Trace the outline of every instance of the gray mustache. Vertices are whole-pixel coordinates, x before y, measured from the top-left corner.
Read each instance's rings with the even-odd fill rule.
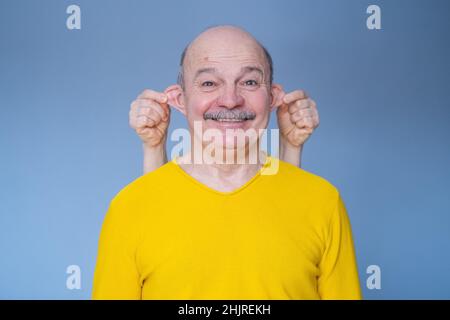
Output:
[[[203,115],[204,120],[210,119],[213,120],[220,120],[224,119],[229,120],[253,120],[256,116],[257,115],[253,112],[247,111],[243,111],[223,110],[225,111],[212,112],[208,112]]]

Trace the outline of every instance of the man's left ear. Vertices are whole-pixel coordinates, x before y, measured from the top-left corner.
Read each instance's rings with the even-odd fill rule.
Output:
[[[285,92],[284,94],[283,87],[279,84],[272,84],[271,89],[271,93],[272,99],[270,109],[271,111],[280,106],[281,106]]]

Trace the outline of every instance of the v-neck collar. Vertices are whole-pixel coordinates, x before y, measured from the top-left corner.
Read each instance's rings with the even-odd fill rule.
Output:
[[[214,189],[210,187],[199,181],[186,172],[177,162],[178,156],[171,160],[171,164],[175,166],[176,170],[186,178],[201,188],[209,192],[211,192],[221,196],[231,196],[236,194],[247,188],[251,184],[259,179],[265,169],[266,170],[271,165],[272,157],[266,154],[265,162],[254,176],[241,186],[238,188],[231,191],[225,192]]]

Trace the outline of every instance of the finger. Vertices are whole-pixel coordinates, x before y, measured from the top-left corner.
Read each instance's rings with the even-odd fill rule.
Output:
[[[313,133],[313,129],[309,128],[300,128],[302,129],[298,129],[298,134],[301,135],[311,135]]]
[[[305,91],[303,90],[296,90],[287,94],[283,97],[283,102],[289,104],[295,101],[296,100],[303,99],[308,97]]]
[[[282,109],[282,111],[286,111],[284,110],[288,107],[287,106],[284,102],[284,98],[286,94],[284,90],[281,90],[279,94],[280,94],[281,100],[280,98],[280,103],[275,106],[278,109]]]
[[[130,117],[132,114],[136,114],[137,110],[139,106],[139,100],[134,100],[130,105]]]
[[[285,114],[283,113],[288,112],[288,105],[283,103],[281,104],[277,107],[277,113],[280,113]]]
[[[166,94],[149,89],[145,89],[138,97],[138,98],[143,99],[150,99],[155,100],[161,103],[167,103],[168,98]]]
[[[314,116],[313,110],[309,109],[302,109],[290,115],[291,121],[294,123],[304,118],[308,117],[313,118]]]
[[[150,100],[150,104],[155,106],[155,108],[159,109],[156,111],[160,111],[162,114],[164,119],[167,120],[167,119],[170,115],[170,108],[168,103],[160,103],[153,100]]]
[[[306,109],[311,107],[311,101],[308,99],[299,99],[301,100],[297,100],[289,105],[289,113],[294,113],[301,109]]]
[[[157,122],[152,118],[150,116],[144,115],[140,115],[139,117],[138,115],[136,122],[137,124],[136,129],[142,129],[146,127],[152,127],[156,126]]]
[[[146,113],[145,114],[141,114],[139,115],[143,115],[147,116],[148,119],[154,122],[155,125],[160,123],[162,121],[162,117],[158,112],[153,109],[147,109]]]
[[[149,110],[153,110],[160,114],[161,118],[162,119],[167,120],[168,116],[168,108],[163,107],[162,105],[152,100],[142,99],[138,102],[139,105],[138,110],[138,114],[149,114]]]
[[[295,124],[298,128],[307,129],[314,129],[313,122],[313,121],[312,117],[303,117],[303,118],[295,122]]]
[[[312,108],[313,116],[314,128],[317,128],[319,125],[320,121],[319,114],[316,105],[317,104],[313,101],[312,100],[312,105],[311,110]]]
[[[129,125],[133,128],[135,129],[137,126],[137,119],[138,101],[136,100],[132,102],[130,106],[129,117]]]
[[[314,128],[317,128],[319,126],[320,122],[319,116],[317,112],[317,110],[315,110],[313,115]]]

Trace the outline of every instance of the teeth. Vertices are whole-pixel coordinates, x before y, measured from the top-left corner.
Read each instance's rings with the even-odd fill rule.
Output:
[[[235,119],[219,119],[215,121],[224,122],[241,122],[245,120]]]

